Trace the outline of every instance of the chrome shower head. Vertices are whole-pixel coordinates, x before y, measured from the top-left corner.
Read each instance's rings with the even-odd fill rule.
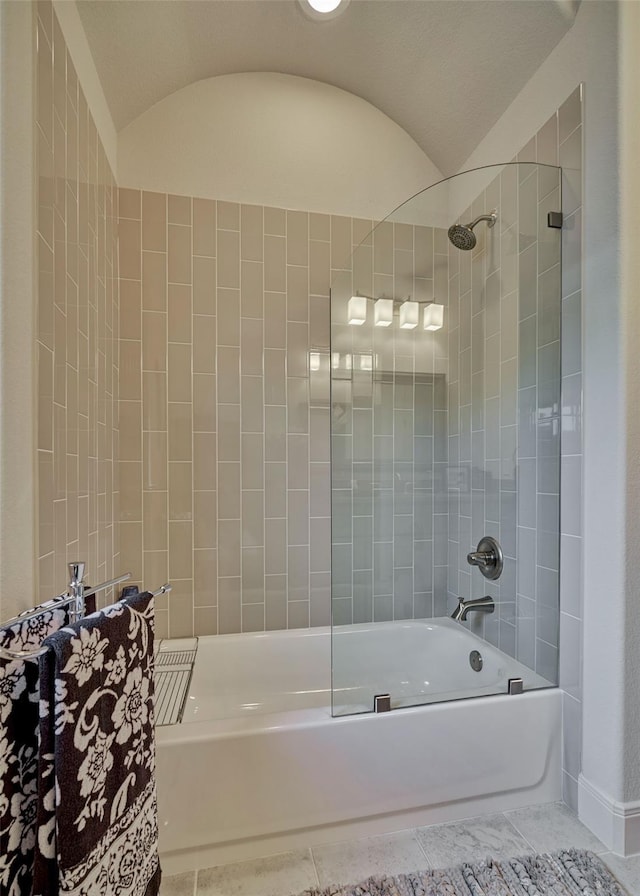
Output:
[[[460,224],[452,225],[448,230],[448,236],[450,241],[456,248],[467,251],[472,249],[476,246],[477,238],[472,229],[481,221],[487,221],[489,228],[493,227],[497,219],[497,212],[493,210],[492,214],[480,216],[470,223],[465,225]]]

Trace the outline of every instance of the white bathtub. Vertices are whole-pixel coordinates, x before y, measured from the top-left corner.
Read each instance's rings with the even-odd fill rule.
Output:
[[[157,764],[162,856],[167,873],[268,854],[300,846],[395,830],[560,799],[560,691],[449,619],[341,626],[339,647],[334,651],[337,691],[335,711],[371,709],[374,694],[391,693],[394,708],[418,698],[427,705],[380,714],[331,717],[331,638],[329,628],[200,638],[195,668],[182,724],[157,729]],[[507,697],[507,680],[522,676],[526,688],[548,688]],[[481,651],[483,670],[475,673],[469,663],[470,650]],[[472,700],[460,698],[504,693]]]

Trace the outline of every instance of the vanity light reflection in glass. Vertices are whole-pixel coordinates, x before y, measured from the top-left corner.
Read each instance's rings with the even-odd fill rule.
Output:
[[[367,312],[367,296],[352,296],[349,300],[347,310],[347,316],[348,324],[361,326],[366,322]]]
[[[377,327],[389,327],[393,321],[394,304],[393,299],[380,298],[375,301],[374,310],[374,325]]]
[[[423,319],[423,329],[429,331],[435,331],[440,329],[443,327],[444,317],[444,306],[437,303],[431,303],[424,308]]]
[[[355,295],[350,298],[347,305],[347,322],[351,325],[360,326],[366,323],[368,311],[368,296]],[[424,303],[407,300],[400,304],[398,326],[403,329],[414,329],[419,325],[420,317],[420,308]],[[374,300],[374,326],[387,328],[393,324],[394,312],[394,307],[397,303],[393,299],[382,298]],[[444,318],[444,306],[435,302],[426,305],[423,310],[422,328],[426,331],[435,331],[443,328]]]
[[[400,306],[399,325],[401,329],[413,329],[417,327],[419,320],[419,305],[417,302],[407,301]]]
[[[353,359],[351,353],[344,354],[344,355],[338,352],[333,352],[331,356],[331,367],[333,371],[342,370],[351,371],[353,368]]]

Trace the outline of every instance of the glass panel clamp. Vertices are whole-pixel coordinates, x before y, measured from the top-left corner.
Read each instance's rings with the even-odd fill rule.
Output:
[[[509,678],[508,681],[508,695],[518,695],[523,693],[524,686],[523,685],[523,678]]]
[[[374,695],[374,712],[378,713],[387,712],[391,710],[391,696],[388,694],[383,694],[379,695]]]

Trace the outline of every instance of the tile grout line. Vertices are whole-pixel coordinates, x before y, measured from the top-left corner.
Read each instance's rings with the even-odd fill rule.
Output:
[[[516,824],[510,820],[506,812],[500,813],[507,822],[525,842],[531,851],[535,854],[539,852],[527,838],[522,831],[518,828]]]
[[[314,854],[313,847],[309,847],[309,852],[311,859],[318,886],[319,888],[321,885],[320,878]]]
[[[418,835],[419,828],[412,829],[412,834],[414,839],[417,843],[425,858],[429,869],[433,868],[431,860],[428,854],[426,849],[420,839]]]

